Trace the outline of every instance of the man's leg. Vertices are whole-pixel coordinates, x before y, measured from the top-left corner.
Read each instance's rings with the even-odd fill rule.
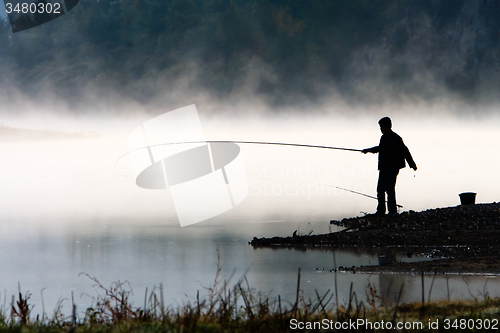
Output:
[[[385,203],[386,180],[386,172],[383,170],[379,170],[379,177],[377,187],[377,197],[378,201],[377,212],[376,214],[385,214],[386,210]]]
[[[389,215],[392,215],[397,213],[397,208],[396,199],[395,188],[398,172],[399,174],[399,169],[394,169],[396,170],[388,170],[386,173],[385,182],[386,180],[386,188],[388,199],[388,211]]]

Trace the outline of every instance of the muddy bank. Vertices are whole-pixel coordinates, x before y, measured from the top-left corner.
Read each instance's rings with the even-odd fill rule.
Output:
[[[375,247],[379,248],[390,247],[396,247],[406,249],[410,252],[416,247],[421,248],[428,248],[439,252],[441,260],[436,261],[412,263],[394,263],[382,266],[358,267],[353,269],[358,272],[367,271],[397,271],[404,272],[421,271],[441,273],[500,273],[500,203],[481,204],[433,209],[420,212],[409,211],[393,218],[386,217],[368,216],[349,218],[338,221],[331,221],[330,223],[347,228],[339,232],[321,235],[263,238],[254,238],[250,243],[254,248],[263,247],[327,247],[331,248],[352,247]]]

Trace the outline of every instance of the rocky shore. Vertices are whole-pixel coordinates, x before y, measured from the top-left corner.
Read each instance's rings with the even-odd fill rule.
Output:
[[[440,273],[500,274],[500,202],[487,204],[463,205],[454,207],[431,209],[420,212],[409,211],[403,213],[396,217],[365,216],[361,217],[347,218],[340,221],[331,221],[330,223],[347,228],[338,232],[320,235],[264,238],[254,238],[250,243],[254,248],[263,247],[307,247],[311,248],[324,247],[332,248],[351,247],[381,248],[386,247],[398,247],[411,253],[416,248],[426,248],[431,251],[440,253],[440,259],[431,261],[407,263],[394,263],[382,266],[354,267],[349,269],[358,272],[379,272],[383,271],[404,272],[422,271]]]

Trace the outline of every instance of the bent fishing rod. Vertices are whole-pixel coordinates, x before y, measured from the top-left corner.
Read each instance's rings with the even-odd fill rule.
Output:
[[[373,196],[368,195],[360,192],[358,192],[351,190],[347,189],[332,185],[325,184],[319,183],[319,185],[324,186],[336,188],[342,190],[356,194],[364,196],[370,198],[378,200],[378,198]],[[398,204],[397,203],[397,207],[402,208],[403,208],[403,206]],[[388,200],[384,201],[387,202],[387,201]]]
[[[362,150],[358,149],[328,146],[314,145],[302,144],[292,143],[272,142],[250,141],[236,141],[208,140],[203,141],[193,141],[175,142],[149,145],[142,147],[136,148],[124,154],[117,159],[115,163],[115,172],[116,170],[116,164],[124,157],[133,152],[143,149],[148,149],[154,147],[170,145],[194,144],[213,143],[224,143],[247,144],[272,145],[285,146],[303,147],[308,148],[329,149],[336,150],[351,151],[362,152]]]

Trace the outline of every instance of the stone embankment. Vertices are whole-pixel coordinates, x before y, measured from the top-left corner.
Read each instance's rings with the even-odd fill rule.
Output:
[[[397,247],[411,252],[416,248],[428,249],[433,252],[439,252],[444,260],[414,263],[398,263],[378,267],[356,268],[356,271],[382,271],[386,270],[401,271],[423,270],[446,273],[500,273],[500,203],[489,204],[465,205],[454,207],[432,209],[420,212],[409,211],[405,212],[394,218],[374,216],[367,216],[344,219],[340,221],[331,221],[330,223],[347,228],[338,232],[320,235],[264,238],[255,238],[249,243],[255,247],[295,247],[318,248],[364,247],[369,248]]]

